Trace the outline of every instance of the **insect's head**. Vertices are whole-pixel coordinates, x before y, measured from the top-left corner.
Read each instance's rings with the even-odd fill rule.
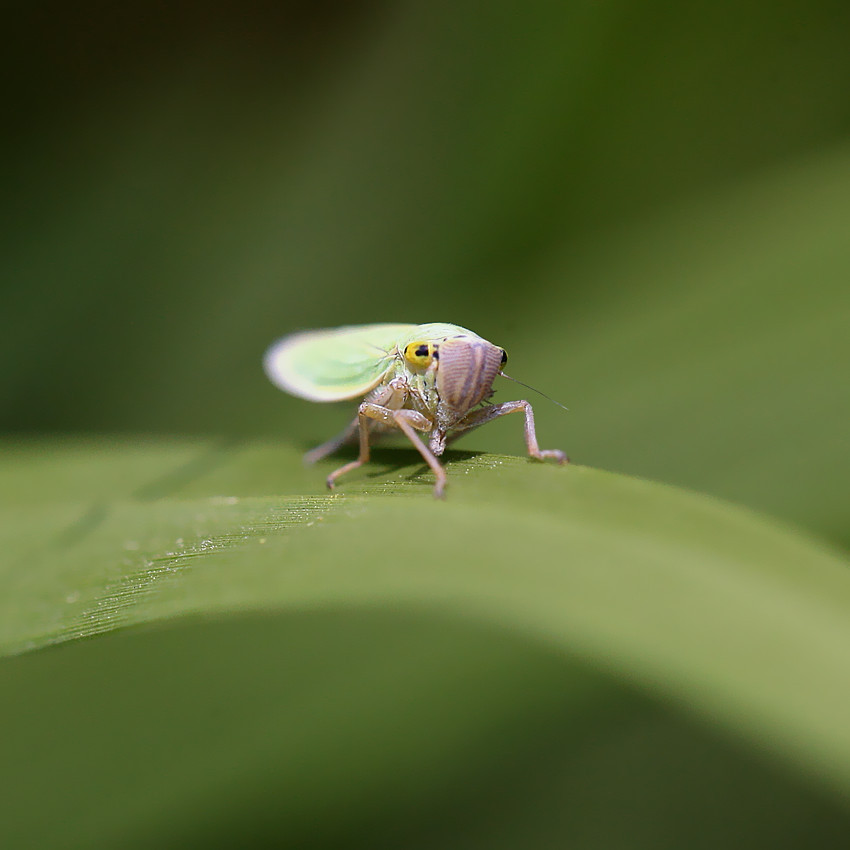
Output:
[[[404,356],[408,364],[419,369],[432,369],[436,376],[436,385],[441,404],[463,415],[492,394],[492,383],[508,358],[504,350],[478,337],[460,335],[435,342],[431,341],[416,341],[405,347]]]
[[[440,355],[439,350],[439,344],[431,341],[414,341],[406,346],[404,350],[404,358],[409,365],[420,369],[426,369],[439,360]],[[500,368],[504,366],[507,362],[508,358],[507,352],[503,349],[499,349],[501,353],[500,360]],[[464,339],[462,336],[456,339]]]

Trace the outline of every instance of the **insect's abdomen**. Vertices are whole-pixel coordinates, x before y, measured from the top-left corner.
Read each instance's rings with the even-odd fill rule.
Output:
[[[503,352],[500,348],[482,339],[473,337],[458,337],[444,340],[439,347],[439,364],[437,370],[436,381],[441,403],[460,413],[464,414],[491,395],[493,382],[501,367]]]

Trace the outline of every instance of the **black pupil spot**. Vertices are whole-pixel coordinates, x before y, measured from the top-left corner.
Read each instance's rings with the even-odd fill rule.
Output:
[[[503,365],[507,363],[508,357],[506,350],[502,350],[501,363]]]
[[[415,356],[420,357],[427,357],[429,353],[428,346],[423,344],[418,347],[415,351]]]

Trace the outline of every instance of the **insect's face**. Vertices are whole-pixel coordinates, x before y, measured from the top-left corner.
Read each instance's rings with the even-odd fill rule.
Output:
[[[433,353],[436,363],[436,383],[441,403],[462,416],[492,394],[492,383],[508,358],[504,350],[480,338],[460,336],[443,340]]]

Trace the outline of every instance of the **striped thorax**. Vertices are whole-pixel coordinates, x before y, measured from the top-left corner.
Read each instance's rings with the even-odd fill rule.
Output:
[[[438,415],[442,426],[449,427],[462,418],[473,408],[492,394],[492,384],[501,368],[505,354],[502,349],[479,337],[457,337],[444,340],[440,345],[437,354],[436,385],[440,400]]]

